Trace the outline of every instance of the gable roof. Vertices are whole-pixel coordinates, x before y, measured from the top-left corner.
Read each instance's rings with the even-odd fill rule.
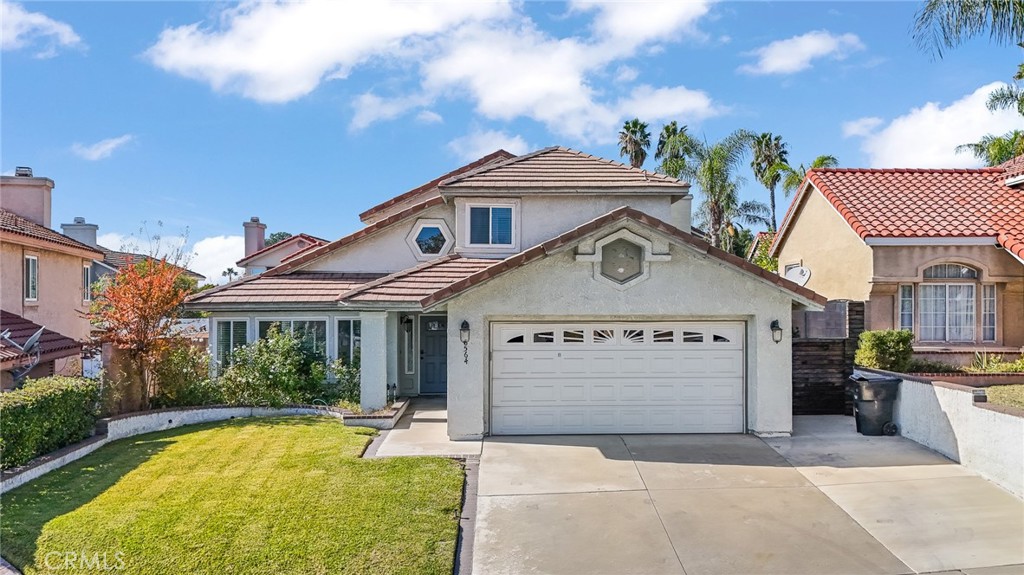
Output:
[[[295,243],[301,240],[305,241],[313,246],[322,245],[328,243],[327,240],[303,233],[299,233],[288,237],[273,244],[269,245],[246,256],[236,262],[236,265],[243,266],[253,259],[287,246],[292,243]],[[309,250],[310,245],[306,245],[297,251]]]
[[[992,237],[1019,259],[1024,258],[1024,191],[1006,186],[1007,170],[1001,167],[970,169],[866,169],[832,168],[810,170],[797,196],[791,205],[773,245],[771,255],[777,255],[808,193],[820,192],[861,239],[876,238],[979,238]]]
[[[101,251],[103,256],[101,260],[106,266],[117,270],[123,267],[146,261],[156,261],[150,255],[112,250],[101,246],[97,246],[97,249]],[[181,273],[198,281],[206,280],[205,276],[181,266],[170,264],[173,267],[179,269]]]
[[[84,250],[92,253],[85,257],[102,257],[102,253],[94,248],[32,221],[6,209],[0,208],[0,231],[34,239],[52,244],[55,248],[69,248],[75,250]]]
[[[186,301],[189,306],[206,308],[210,306],[218,306],[244,304],[319,304],[336,302],[339,296],[357,287],[382,277],[382,274],[335,272],[298,272],[282,276],[252,275],[190,296]]]
[[[564,147],[555,146],[543,149],[497,163],[492,164],[443,180],[439,186],[441,193],[465,189],[482,190],[510,188],[556,190],[575,192],[586,189],[625,189],[632,190],[661,189],[678,190],[679,194],[686,194],[689,184],[666,175],[647,171],[615,161],[602,158]]]
[[[1001,164],[997,167],[1005,170],[1005,176],[1007,180],[1023,176],[1024,176],[1024,154],[1021,154]]]
[[[336,299],[349,303],[391,302],[410,302],[417,303],[422,299],[455,282],[496,264],[499,260],[467,258],[457,255],[449,255],[379,279],[348,291]]]
[[[726,251],[713,247],[707,242],[694,236],[659,219],[629,207],[621,207],[561,235],[520,253],[499,261],[420,300],[420,304],[424,308],[436,306],[474,287],[536,260],[542,259],[566,246],[576,243],[589,234],[620,220],[629,219],[653,229],[683,244],[687,244],[705,255],[724,261],[751,275],[791,293],[799,299],[821,305],[826,303],[826,298],[777,274],[768,271]]]
[[[44,329],[43,333],[39,340],[40,350],[40,357],[41,361],[80,354],[82,344],[69,337],[49,329]],[[41,326],[17,314],[4,310],[0,310],[0,332],[10,329],[10,338],[20,345],[24,344]],[[5,368],[15,367],[21,361],[30,358],[27,354],[0,339],[0,363]]]
[[[433,207],[445,203],[442,197],[438,196],[429,199],[367,226],[349,235],[312,249],[304,251],[296,257],[289,258],[280,265],[266,271],[261,275],[281,275],[292,271],[313,260],[324,256],[355,242],[372,235],[392,225]]]
[[[515,158],[515,155],[503,149],[494,152],[440,176],[428,182],[373,207],[359,215],[360,220],[365,222],[373,216],[404,202],[422,201],[432,195],[438,195],[437,186],[443,181],[489,164]]]

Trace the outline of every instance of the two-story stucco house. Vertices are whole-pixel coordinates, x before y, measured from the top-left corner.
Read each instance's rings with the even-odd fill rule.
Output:
[[[15,343],[22,346],[30,336],[42,326],[46,327],[38,365],[28,375],[34,377],[52,374],[81,375],[81,342],[88,340],[91,325],[85,316],[90,304],[91,265],[93,260],[104,255],[99,251],[51,229],[51,205],[54,182],[49,178],[33,177],[27,168],[19,168],[17,176],[0,176],[0,306],[4,310],[0,319],[0,331],[8,328]],[[34,360],[7,342],[0,341],[0,357],[4,374],[4,388],[11,385],[10,371],[19,369]]]
[[[904,329],[914,331],[917,355],[952,363],[969,364],[979,350],[1014,358],[1024,346],[1024,161],[1023,156],[998,167],[979,169],[817,169],[810,171],[789,210],[772,247],[782,275],[798,266],[810,273],[806,286],[830,299],[866,301],[866,329]]]
[[[230,349],[263,335],[274,321],[308,339],[328,356],[350,358],[358,347],[361,352],[361,395],[365,410],[384,406],[390,385],[401,395],[446,394],[449,437],[459,440],[492,434],[746,432],[768,435],[791,433],[791,344],[787,328],[793,308],[821,309],[825,298],[708,244],[690,232],[691,198],[687,183],[565,148],[553,147],[516,157],[499,151],[362,213],[365,228],[288,260],[273,269],[194,296],[189,306],[211,313],[211,348],[220,361],[229,361]]]

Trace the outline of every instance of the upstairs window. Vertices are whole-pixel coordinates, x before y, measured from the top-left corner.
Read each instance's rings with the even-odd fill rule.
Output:
[[[83,265],[82,272],[82,299],[87,302],[91,300],[91,265]]]
[[[469,211],[469,228],[470,234],[469,241],[470,245],[486,245],[509,246],[513,245],[513,208],[509,206],[470,206]]]
[[[24,267],[24,299],[27,301],[38,301],[38,258],[35,256],[25,256]]]

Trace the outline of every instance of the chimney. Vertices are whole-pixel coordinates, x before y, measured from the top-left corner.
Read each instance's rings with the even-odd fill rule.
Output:
[[[32,176],[32,168],[24,167],[17,167],[14,176],[0,176],[0,207],[48,228],[51,226],[51,201],[54,182],[48,178]]]
[[[261,223],[259,217],[254,216],[249,221],[243,222],[245,247],[244,258],[264,248],[266,239],[265,236],[266,224]]]
[[[691,221],[692,215],[692,194],[688,194],[684,196],[677,197],[671,205],[670,215],[671,219],[670,223],[674,226],[688,233],[692,233],[692,225]]]
[[[93,247],[97,247],[97,237],[98,225],[87,223],[84,217],[75,217],[72,224],[61,224],[62,233],[80,242]]]

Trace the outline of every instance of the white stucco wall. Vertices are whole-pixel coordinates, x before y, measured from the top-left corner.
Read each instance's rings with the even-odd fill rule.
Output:
[[[973,403],[972,389],[951,384],[934,384],[904,379],[900,386],[899,397],[895,405],[895,418],[901,434],[958,462],[1006,489],[1018,497],[1024,497],[1024,418],[983,408]]]
[[[741,320],[747,323],[747,428],[756,434],[788,434],[792,431],[791,348],[789,336],[777,345],[771,340],[770,322],[778,318],[788,333],[792,302],[788,294],[722,261],[699,254],[690,248],[672,245],[670,262],[652,262],[651,278],[623,292],[593,278],[593,264],[575,261],[575,251],[569,250],[518,269],[466,293],[448,303],[449,346],[448,361],[448,435],[453,439],[474,439],[488,433],[489,377],[489,323],[495,321],[649,320]],[[464,363],[458,327],[466,319],[472,328],[468,363]],[[650,238],[653,233],[641,226],[629,225],[635,233]]]

